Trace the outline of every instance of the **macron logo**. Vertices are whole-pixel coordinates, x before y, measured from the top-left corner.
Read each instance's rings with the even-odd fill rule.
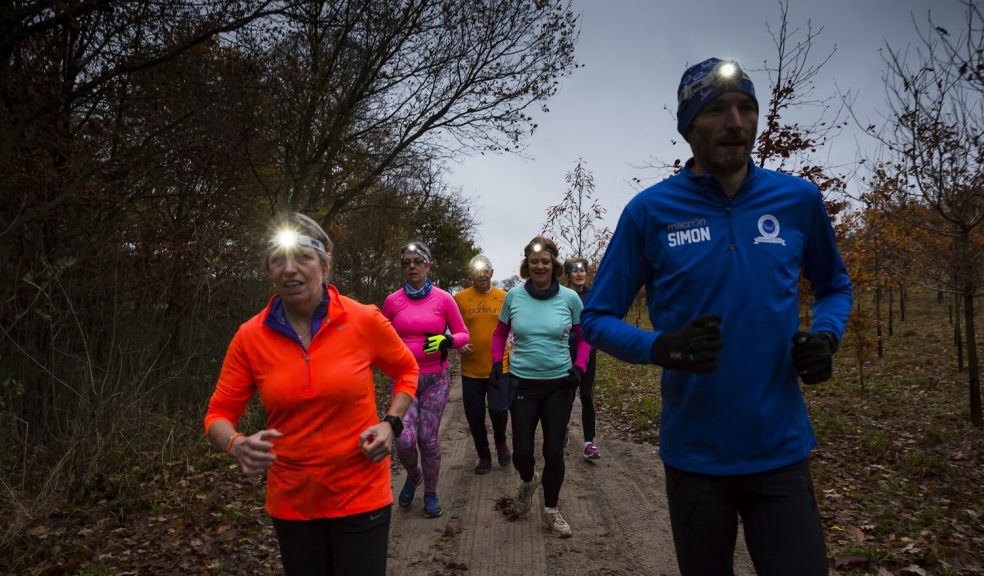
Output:
[[[673,223],[666,226],[667,232],[667,239],[669,247],[674,247],[697,243],[711,241],[711,236],[710,229],[705,218],[694,218],[688,221]]]

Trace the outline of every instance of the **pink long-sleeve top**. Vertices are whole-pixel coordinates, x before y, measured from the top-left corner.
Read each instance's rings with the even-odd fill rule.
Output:
[[[452,296],[447,292],[434,285],[428,295],[420,299],[410,299],[402,288],[387,296],[382,307],[382,313],[392,324],[417,361],[421,374],[439,373],[446,365],[446,359],[442,360],[440,352],[424,353],[425,342],[427,335],[445,334],[446,329],[450,329],[452,348],[458,348],[468,343],[470,336],[459,309]]]

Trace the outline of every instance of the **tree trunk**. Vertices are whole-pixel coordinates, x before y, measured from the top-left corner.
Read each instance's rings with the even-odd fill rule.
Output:
[[[888,336],[890,337],[894,336],[894,289],[891,285],[888,288]]]
[[[882,335],[881,308],[881,293],[882,289],[880,285],[876,287],[875,296],[875,313],[876,327],[877,349],[878,358],[884,358],[884,353]]]
[[[976,346],[974,294],[975,290],[972,283],[968,282],[965,286],[964,293],[964,311],[966,330],[967,354],[969,379],[970,411],[971,420],[975,426],[982,427],[982,408],[979,370]]]
[[[906,292],[904,286],[900,283],[898,288],[899,296],[899,303],[900,321],[905,323],[906,319]]]
[[[950,310],[955,310],[955,314],[953,314],[954,338],[954,343],[957,354],[958,370],[961,371],[964,369],[964,363],[960,316],[961,298],[959,294],[954,294],[954,303]]]
[[[855,301],[856,309],[853,317],[855,322],[852,327],[857,343],[855,351],[858,369],[858,384],[863,393],[865,390],[864,366],[865,350],[865,345],[864,330],[862,329],[865,325],[862,309],[862,299],[858,297]]]

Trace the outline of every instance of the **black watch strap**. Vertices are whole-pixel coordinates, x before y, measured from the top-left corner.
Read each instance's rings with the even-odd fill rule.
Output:
[[[392,415],[387,415],[381,420],[390,424],[393,431],[394,437],[399,437],[403,430],[403,424],[402,419],[396,416]]]

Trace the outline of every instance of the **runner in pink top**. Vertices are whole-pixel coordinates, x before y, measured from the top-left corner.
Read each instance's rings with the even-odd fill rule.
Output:
[[[469,342],[469,334],[456,303],[450,294],[432,284],[427,277],[431,266],[430,250],[421,242],[412,242],[401,249],[401,264],[406,280],[402,288],[387,296],[381,311],[390,321],[404,342],[414,355],[420,368],[417,391],[410,408],[405,415],[403,433],[396,439],[397,454],[407,473],[405,484],[399,495],[398,502],[403,509],[412,506],[418,484],[424,482],[424,514],[429,517],[439,517],[442,512],[436,492],[441,461],[438,435],[440,422],[449,397],[450,383],[450,372],[447,360],[448,350],[462,346]],[[418,467],[418,451],[422,465]]]

